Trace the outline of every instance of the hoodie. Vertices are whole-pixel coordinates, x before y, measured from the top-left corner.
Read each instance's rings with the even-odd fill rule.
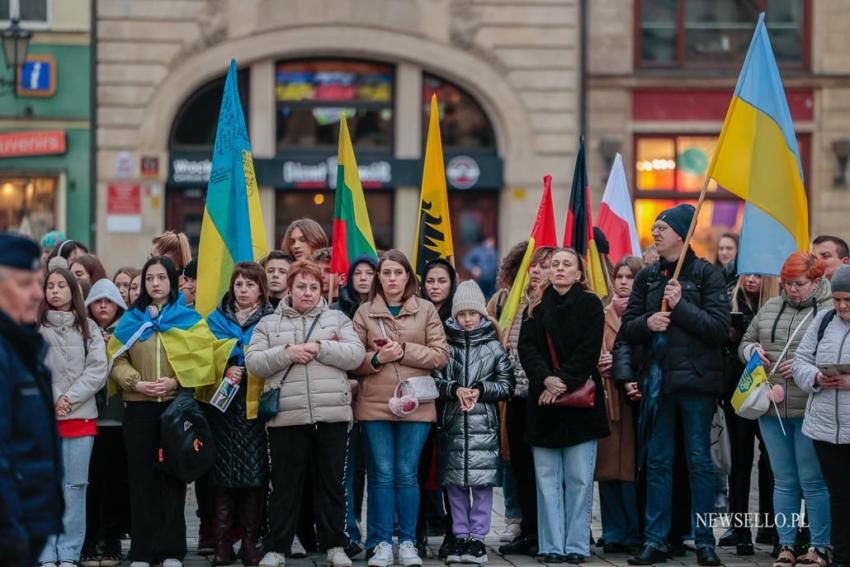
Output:
[[[436,267],[442,267],[448,271],[451,282],[451,286],[449,294],[446,300],[438,310],[439,318],[444,324],[447,320],[452,319],[452,305],[454,296],[457,286],[457,273],[454,267],[446,260],[442,258],[437,258],[426,263],[420,283],[420,296],[426,300],[430,301],[425,288],[425,281],[430,270]]]
[[[109,300],[117,306],[119,310],[116,314],[116,318],[110,326],[100,331],[105,336],[111,335],[117,325],[119,319],[127,309],[122,297],[116,286],[111,280],[105,278],[99,280],[92,285],[85,303],[87,309],[97,301],[104,298]],[[110,426],[121,426],[123,419],[123,397],[120,392],[110,397],[107,393],[108,387],[104,386],[95,396],[98,413],[98,420],[97,425],[101,427]]]
[[[335,302],[331,304],[330,309],[343,311],[351,320],[361,304],[351,284],[354,271],[359,264],[366,263],[370,265],[375,270],[378,262],[375,257],[367,254],[363,254],[355,257],[350,263],[345,284],[339,291],[339,296]]]

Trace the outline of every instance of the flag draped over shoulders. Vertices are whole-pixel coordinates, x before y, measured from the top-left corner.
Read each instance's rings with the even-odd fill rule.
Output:
[[[149,340],[157,332],[167,355],[168,363],[171,367],[181,387],[192,388],[213,384],[219,372],[223,367],[220,357],[215,356],[215,338],[206,322],[200,314],[180,303],[176,302],[164,306],[155,319],[148,310],[131,309],[122,316],[107,346],[110,365],[117,358],[129,350],[136,342]],[[110,381],[110,393],[116,392],[115,386]]]
[[[217,128],[200,238],[198,262],[196,308],[204,317],[214,310],[218,302],[227,290],[234,264],[245,261],[257,261],[267,254],[268,248],[248,135],[237,86],[236,62],[232,59],[226,79]]]

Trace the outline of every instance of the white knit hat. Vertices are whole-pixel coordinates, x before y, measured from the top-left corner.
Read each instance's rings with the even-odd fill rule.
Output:
[[[95,302],[104,298],[109,300],[126,312],[127,307],[116,285],[110,279],[104,278],[95,282],[91,288],[85,302],[85,306],[88,307]]]
[[[459,284],[455,292],[452,307],[452,317],[456,318],[458,314],[463,311],[469,310],[478,312],[483,317],[488,317],[485,298],[477,283],[473,280],[467,280]]]

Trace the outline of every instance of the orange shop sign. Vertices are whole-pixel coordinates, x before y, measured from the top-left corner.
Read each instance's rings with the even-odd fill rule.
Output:
[[[27,131],[0,133],[0,158],[27,156],[53,155],[66,153],[66,143],[65,132],[61,130],[51,130],[49,131]]]

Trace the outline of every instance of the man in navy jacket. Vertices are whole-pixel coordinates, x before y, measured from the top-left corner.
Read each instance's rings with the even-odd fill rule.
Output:
[[[43,273],[40,268],[40,249],[36,243],[26,238],[0,233],[0,565],[12,567],[34,565],[48,535],[61,533],[63,508],[59,444],[51,386],[51,374],[43,362],[47,347],[36,328],[37,315],[43,296]]]

